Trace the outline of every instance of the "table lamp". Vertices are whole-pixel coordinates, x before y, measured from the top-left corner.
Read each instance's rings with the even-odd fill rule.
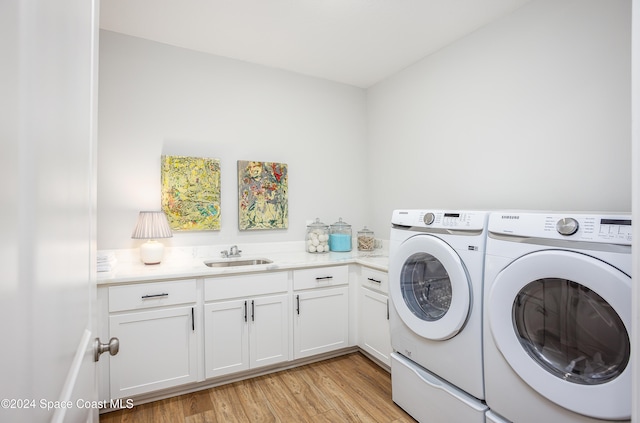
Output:
[[[161,238],[168,238],[172,237],[172,231],[170,227],[166,216],[163,211],[140,211],[137,223],[132,234],[132,239],[145,239],[149,240],[140,246],[140,255],[141,261],[147,265],[158,264],[161,262],[165,245],[155,240]]]

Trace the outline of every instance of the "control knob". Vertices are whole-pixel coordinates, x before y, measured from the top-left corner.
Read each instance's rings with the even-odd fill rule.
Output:
[[[573,218],[561,218],[556,224],[556,229],[558,233],[565,236],[569,236],[574,234],[578,231],[579,225],[577,220]]]
[[[423,220],[426,225],[430,225],[434,222],[435,218],[435,217],[434,213],[430,212],[426,214],[425,213]]]

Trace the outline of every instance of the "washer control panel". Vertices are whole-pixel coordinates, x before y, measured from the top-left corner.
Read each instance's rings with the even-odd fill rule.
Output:
[[[488,229],[490,233],[529,237],[552,239],[567,239],[571,240],[631,245],[632,237],[632,225],[631,216],[622,214],[601,215],[574,213],[563,214],[559,213],[525,213],[497,212],[490,215]]]
[[[453,211],[431,210],[394,210],[392,218],[392,224],[401,226],[425,228],[465,230],[471,230],[475,231],[484,229],[486,225],[486,221],[488,217],[488,213],[479,211]]]

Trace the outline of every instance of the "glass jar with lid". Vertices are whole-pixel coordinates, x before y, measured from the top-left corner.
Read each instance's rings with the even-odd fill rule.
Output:
[[[360,251],[370,251],[374,250],[375,246],[375,241],[374,232],[368,229],[365,225],[364,228],[357,233],[357,249]]]
[[[352,247],[352,233],[351,226],[347,223],[342,221],[341,217],[338,222],[336,222],[330,226],[329,242],[329,246],[331,251],[340,252],[346,252],[351,251]]]
[[[306,242],[306,251],[310,253],[325,253],[329,252],[329,226],[323,223],[317,217],[314,223],[307,225]]]

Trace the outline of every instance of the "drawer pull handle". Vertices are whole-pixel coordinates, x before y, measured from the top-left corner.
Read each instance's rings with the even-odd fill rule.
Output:
[[[333,276],[327,276],[323,277],[316,277],[317,282],[318,281],[323,280],[328,280],[333,278]]]
[[[152,294],[144,295],[140,298],[145,299],[153,298],[166,297],[170,295],[167,293],[163,293],[159,294]]]
[[[380,284],[381,282],[381,280],[377,280],[372,278],[368,278],[368,280],[373,282],[378,283]]]

